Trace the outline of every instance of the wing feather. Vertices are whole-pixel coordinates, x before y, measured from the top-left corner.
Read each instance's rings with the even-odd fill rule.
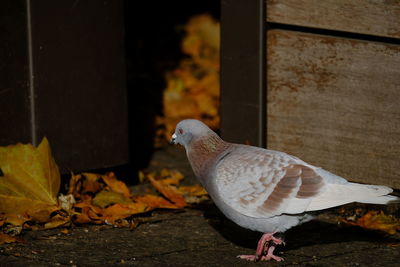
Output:
[[[317,174],[314,170],[304,164],[299,160],[284,153],[246,146],[236,148],[234,152],[223,158],[216,168],[216,184],[219,196],[230,207],[243,214],[252,217],[269,217],[286,213],[300,213],[305,211],[310,203],[312,198],[323,191],[325,184],[321,176]]]

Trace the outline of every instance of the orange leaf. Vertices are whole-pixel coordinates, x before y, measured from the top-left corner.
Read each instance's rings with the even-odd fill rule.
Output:
[[[177,189],[184,194],[187,194],[191,196],[205,196],[209,194],[207,192],[202,186],[198,185],[195,185],[191,186],[181,186]]]
[[[68,234],[71,232],[66,228],[62,229],[59,231],[64,234]]]
[[[73,208],[79,208],[81,212],[76,212],[73,221],[80,224],[88,223],[92,222],[93,223],[98,223],[96,224],[102,223],[101,219],[100,218],[103,210],[99,207],[93,205],[89,202],[79,202],[81,203],[76,203]]]
[[[82,224],[89,223],[93,220],[88,216],[89,207],[84,207],[81,212],[75,215],[73,220],[75,223]]]
[[[396,234],[397,231],[400,231],[400,219],[394,218],[393,216],[387,215],[384,214],[383,211],[369,211],[360,218],[355,222],[347,221],[349,220],[344,220],[344,222],[352,225],[356,225],[365,228],[373,230],[380,230],[386,232],[390,234]]]
[[[45,209],[41,208],[42,209],[38,209],[32,210],[26,213],[30,218],[30,220],[37,222],[46,222],[50,220],[50,214],[55,211],[60,209],[54,206],[53,207],[49,207]]]
[[[361,226],[365,228],[384,231],[390,234],[395,234],[397,230],[400,230],[400,220],[395,218],[391,216],[386,215],[381,211],[382,212],[374,211],[370,211],[367,213],[362,217],[357,220],[357,223]]]
[[[0,234],[0,245],[7,243],[12,243],[17,241],[17,238],[16,237],[1,233]]]
[[[143,203],[139,203],[121,204],[118,203],[111,206],[105,209],[102,218],[105,221],[112,224],[117,220],[129,217],[130,216],[135,214],[142,213],[147,211],[147,205]]]
[[[53,218],[48,222],[46,224],[45,222],[44,229],[50,229],[55,228],[60,226],[64,226],[68,224],[70,224],[70,219],[67,217],[57,216]]]
[[[102,176],[102,178],[107,185],[108,186],[110,187],[111,191],[122,194],[124,196],[129,198],[131,195],[131,194],[128,188],[125,183],[117,179],[114,173],[110,172]]]
[[[160,175],[162,178],[163,179],[157,180],[164,185],[177,185],[181,182],[180,181],[184,179],[184,178],[183,174],[176,170],[172,170],[164,168],[161,172]]]
[[[4,215],[4,216],[2,219],[4,223],[9,223],[15,226],[21,226],[30,219],[28,215],[26,214],[17,215],[15,214],[6,214],[8,215]]]
[[[181,208],[174,204],[163,198],[159,196],[151,195],[144,195],[146,196],[134,197],[135,201],[144,203],[152,209],[159,208],[174,209]]]
[[[152,185],[163,195],[168,199],[174,203],[175,203],[178,208],[182,208],[186,206],[186,203],[183,197],[180,193],[177,188],[170,185],[166,185],[159,181],[155,179],[152,175],[148,175],[148,178]]]
[[[126,197],[119,193],[111,191],[104,190],[100,192],[93,198],[92,203],[97,206],[104,208],[112,204],[118,204],[116,203],[125,204],[132,203],[131,199]]]
[[[100,191],[104,186],[100,183],[99,182],[100,177],[101,179],[101,175],[92,173],[82,173],[82,175],[84,178],[82,188],[82,193],[96,193]]]
[[[94,194],[100,191],[104,188],[104,184],[100,183],[99,181],[102,175],[90,173],[81,173],[83,174],[74,175],[72,174],[70,181],[68,194],[72,194],[75,198],[85,198],[85,197],[88,193],[93,194]]]

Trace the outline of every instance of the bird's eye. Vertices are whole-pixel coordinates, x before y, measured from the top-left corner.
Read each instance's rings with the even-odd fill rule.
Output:
[[[179,134],[183,134],[184,130],[183,132],[183,129],[179,128],[178,130]]]

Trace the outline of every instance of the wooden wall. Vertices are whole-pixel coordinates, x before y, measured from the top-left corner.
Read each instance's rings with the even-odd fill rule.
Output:
[[[269,0],[267,4],[267,21],[273,24],[294,25],[296,30],[281,29],[277,28],[267,31],[267,126],[266,131],[268,148],[284,151],[299,157],[308,162],[326,169],[353,181],[388,185],[400,189],[400,45],[396,40],[400,39],[400,1],[329,0],[325,1],[309,0],[292,1],[286,0]],[[331,35],[329,31],[323,31],[319,34],[309,31],[307,27],[339,31]],[[340,36],[340,32],[356,33],[353,37],[348,35]]]
[[[123,1],[57,1],[47,0],[37,1],[15,0],[13,1],[0,1],[0,120],[0,146],[22,142],[37,145],[45,135],[48,138],[56,161],[62,172],[68,174],[72,171],[90,170],[121,165],[129,162],[128,145],[128,122],[127,113],[124,38]]]
[[[273,0],[267,0],[267,21],[271,22],[310,27],[372,35],[390,37],[400,38],[400,0],[375,0],[371,1],[361,0]]]

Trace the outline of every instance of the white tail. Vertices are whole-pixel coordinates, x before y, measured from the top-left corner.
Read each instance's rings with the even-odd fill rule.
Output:
[[[371,204],[388,204],[394,202],[399,202],[400,200],[398,197],[390,195],[386,195],[384,196],[380,196],[373,198],[371,198],[364,200],[357,201],[357,202]]]
[[[309,211],[325,209],[353,202],[357,202],[375,204],[386,204],[391,201],[399,200],[399,198],[392,196],[388,196],[393,190],[390,188],[385,186],[367,185],[360,184],[354,183],[347,183],[345,184],[327,184],[327,190],[318,195],[314,198],[307,209]]]

